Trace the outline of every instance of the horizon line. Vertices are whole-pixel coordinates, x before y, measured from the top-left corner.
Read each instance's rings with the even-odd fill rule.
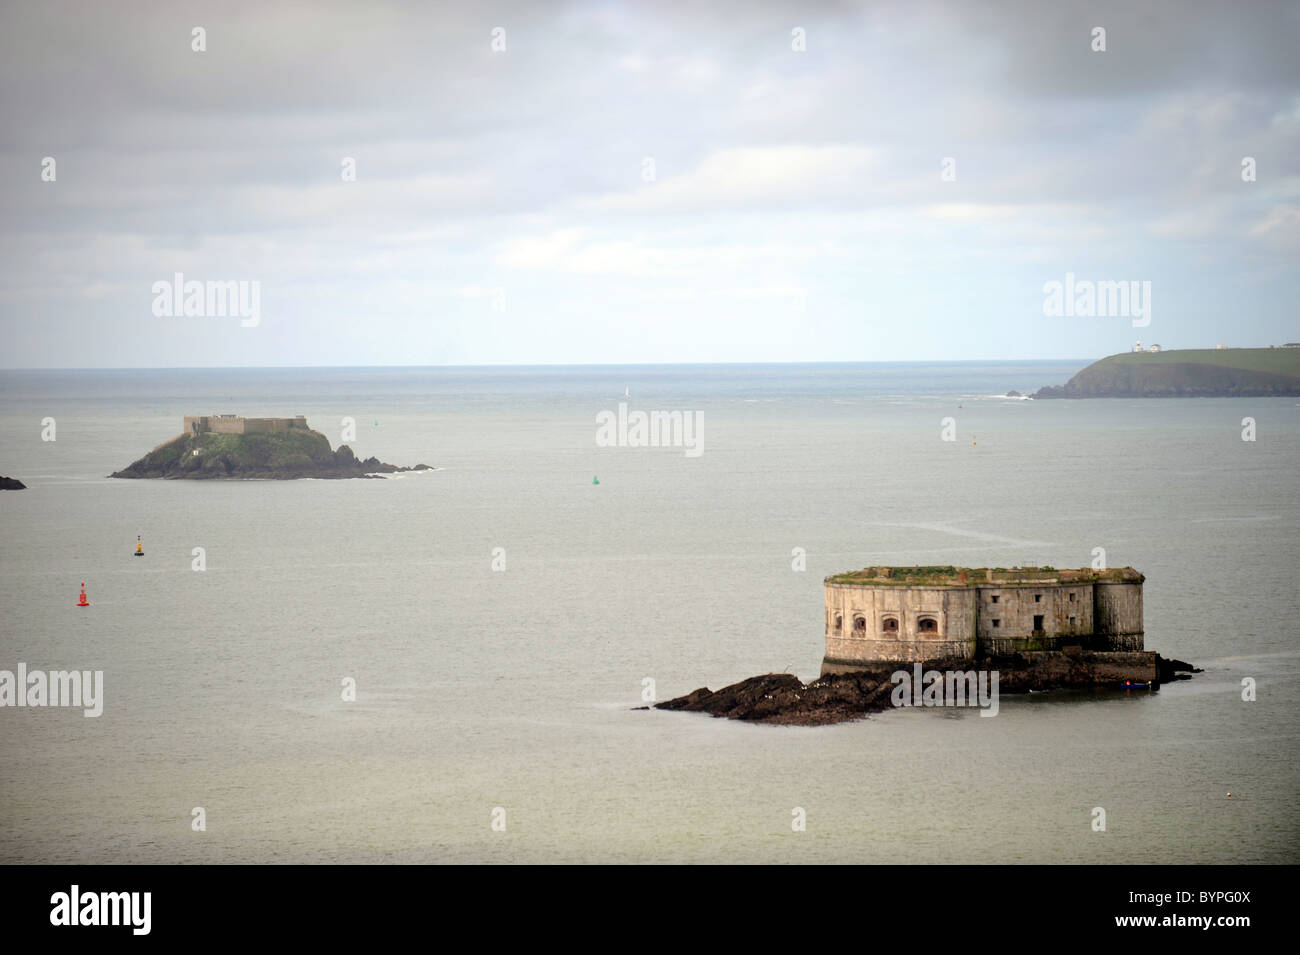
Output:
[[[348,365],[218,365],[184,366],[16,366],[0,367],[0,372],[23,371],[133,371],[274,370],[389,369],[464,368],[628,368],[694,366],[704,367],[717,366],[844,366],[900,364],[964,364],[1019,363],[1028,364],[1090,362],[1101,360],[1096,358],[978,358],[974,359],[916,359],[841,361],[820,360],[806,361],[773,361],[609,362],[469,363]]]

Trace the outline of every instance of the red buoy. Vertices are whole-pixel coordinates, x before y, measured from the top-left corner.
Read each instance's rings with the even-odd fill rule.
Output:
[[[85,585],[82,581],[79,602],[76,606],[89,606],[85,590]]]

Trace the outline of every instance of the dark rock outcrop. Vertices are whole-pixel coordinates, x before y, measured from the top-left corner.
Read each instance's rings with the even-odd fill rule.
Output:
[[[655,709],[708,713],[716,717],[777,724],[815,726],[852,720],[894,708],[891,697],[896,685],[891,678],[898,670],[913,671],[910,663],[881,663],[853,672],[825,675],[806,684],[791,674],[769,674],[752,677],[714,692],[704,687],[684,696],[656,704]],[[924,670],[942,671],[997,670],[999,679],[998,694],[1077,689],[1120,689],[1119,683],[1103,654],[1073,653],[1040,653],[957,663],[947,660],[922,664]],[[1164,659],[1157,654],[1155,660],[1158,684],[1186,678],[1197,669],[1181,661]]]
[[[15,490],[24,489],[27,487],[22,482],[14,478],[6,477],[0,477],[0,490]]]
[[[798,725],[820,725],[856,719],[868,714],[891,708],[890,695],[893,689],[888,677],[899,667],[890,665],[887,672],[858,672],[823,677],[806,685],[792,674],[769,674],[753,677],[717,691],[701,688],[686,696],[656,704],[656,709],[706,712],[714,716],[759,722]]]

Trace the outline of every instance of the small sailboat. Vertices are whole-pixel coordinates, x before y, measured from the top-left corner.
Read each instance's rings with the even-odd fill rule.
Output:
[[[626,386],[628,387],[625,387],[625,397],[630,397],[630,386]]]

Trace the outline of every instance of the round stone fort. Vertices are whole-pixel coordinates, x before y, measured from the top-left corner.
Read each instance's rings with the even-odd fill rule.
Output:
[[[859,664],[973,659],[1015,653],[1077,649],[1097,652],[1143,650],[1142,574],[1132,568],[1060,570],[1051,567],[999,568],[873,567],[825,578],[826,647],[822,673],[847,671]]]

